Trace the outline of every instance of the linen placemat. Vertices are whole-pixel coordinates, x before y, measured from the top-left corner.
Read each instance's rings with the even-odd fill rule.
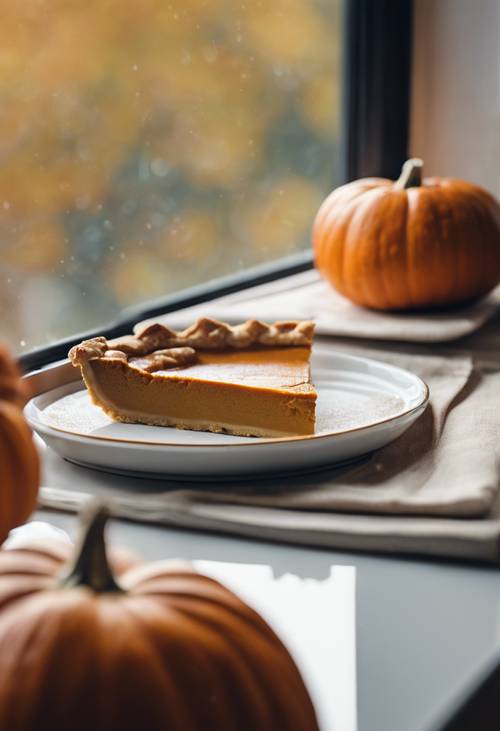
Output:
[[[358,307],[334,291],[328,283],[322,280],[316,272],[311,271],[285,279],[283,283],[273,283],[244,291],[196,307],[183,310],[143,322],[161,322],[179,328],[189,326],[197,316],[208,316],[234,324],[249,319],[261,319],[267,321],[298,319],[313,319],[316,323],[316,333],[320,335],[436,343],[456,340],[478,330],[500,310],[500,286],[485,298],[473,304],[441,312],[425,313],[389,313],[377,312]]]
[[[412,369],[428,383],[431,394],[430,405],[420,419],[401,437],[363,462],[349,468],[331,469],[301,477],[224,483],[220,485],[134,479],[102,474],[68,465],[47,450],[47,468],[40,499],[42,507],[76,511],[91,494],[99,493],[112,499],[115,515],[134,520],[222,532],[286,542],[346,549],[412,553],[494,561],[499,560],[500,522],[498,501],[500,465],[500,420],[498,416],[500,373],[475,370],[470,357],[408,353],[394,348],[383,352],[383,360]],[[359,351],[380,357],[381,352],[358,345]],[[335,346],[353,352],[353,342],[339,342]]]

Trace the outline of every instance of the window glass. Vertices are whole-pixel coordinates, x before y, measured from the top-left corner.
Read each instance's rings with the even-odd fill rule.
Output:
[[[294,253],[309,246],[311,221],[322,198],[338,181],[341,173],[340,123],[342,0],[139,0],[28,0],[24,2],[4,2],[0,30],[0,335],[21,351],[115,320],[125,306],[172,293],[186,287]]]

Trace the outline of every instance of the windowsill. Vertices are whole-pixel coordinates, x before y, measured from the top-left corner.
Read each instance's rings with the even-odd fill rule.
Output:
[[[275,577],[287,572],[308,580],[324,581],[333,566],[353,566],[356,574],[356,675],[350,690],[357,698],[358,729],[427,729],[474,681],[500,647],[497,624],[500,590],[496,572],[481,566],[463,566],[428,560],[420,561],[287,546],[190,530],[179,530],[182,526],[159,527],[128,523],[120,520],[112,528],[113,538],[149,559],[181,556],[192,559],[230,562],[272,567]],[[69,484],[78,494],[106,493],[111,497],[115,486],[133,491],[161,486],[162,482],[112,475],[70,464],[44,448],[44,485],[64,490]],[[227,296],[225,300],[231,302],[264,295],[283,287],[288,288],[315,281],[315,271],[307,271],[283,280]],[[64,373],[68,378],[75,373],[69,366],[58,365],[31,377],[43,391],[49,380]],[[43,509],[37,516],[74,532],[76,519]],[[344,729],[353,729],[352,715]]]

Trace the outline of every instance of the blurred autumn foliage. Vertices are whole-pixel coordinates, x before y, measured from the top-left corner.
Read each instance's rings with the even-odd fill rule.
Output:
[[[1,335],[20,350],[109,321],[127,304],[156,297],[198,282],[291,253],[308,245],[311,220],[322,197],[338,181],[340,68],[342,0],[144,0],[86,0],[4,0],[0,28],[0,292]]]

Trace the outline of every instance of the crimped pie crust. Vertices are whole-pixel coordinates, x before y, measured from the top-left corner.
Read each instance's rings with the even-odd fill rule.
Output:
[[[69,357],[75,367],[81,366],[90,360],[101,358],[126,361],[130,366],[151,373],[155,371],[179,367],[197,361],[196,349],[242,349],[254,346],[283,347],[311,347],[314,333],[314,323],[309,321],[284,321],[270,325],[257,320],[249,320],[239,325],[233,326],[208,318],[201,318],[186,330],[178,332],[160,324],[146,326],[135,334],[110,340],[100,336],[84,341],[70,350]]]

